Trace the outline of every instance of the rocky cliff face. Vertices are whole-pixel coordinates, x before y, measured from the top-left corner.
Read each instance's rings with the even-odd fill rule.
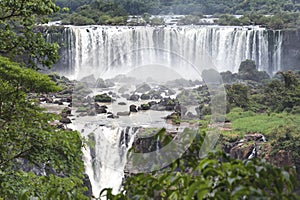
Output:
[[[287,30],[283,32],[282,51],[282,65],[284,70],[300,70],[300,28],[297,30]]]

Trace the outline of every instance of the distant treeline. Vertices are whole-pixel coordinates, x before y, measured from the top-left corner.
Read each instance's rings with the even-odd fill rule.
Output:
[[[222,14],[226,13],[231,14],[242,14],[254,12],[258,12],[260,14],[273,14],[286,11],[291,12],[296,12],[300,10],[300,0],[56,0],[56,4],[61,7],[68,7],[71,12],[75,11],[81,6],[98,2],[114,3],[119,6],[123,8],[128,14],[133,15],[141,15],[145,13],[149,13],[154,15],[161,14],[185,14],[183,15],[192,14],[215,14],[217,13]]]
[[[300,0],[57,0],[56,4],[62,8],[61,12],[52,16],[52,20],[61,20],[63,24],[84,25],[94,24],[101,25],[129,25],[127,20],[129,15],[142,15],[143,21],[133,21],[130,25],[143,25],[147,24],[154,25],[164,25],[163,19],[157,18],[150,18],[151,15],[166,14],[182,14],[187,16],[182,18],[179,24],[200,24],[204,14],[210,14],[220,18],[217,24],[222,25],[261,25],[273,29],[297,28],[300,24]],[[232,16],[234,14],[244,15],[240,19]],[[270,15],[273,17],[268,17],[264,15]]]

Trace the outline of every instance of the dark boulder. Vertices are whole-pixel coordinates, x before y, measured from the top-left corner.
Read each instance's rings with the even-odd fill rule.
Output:
[[[138,109],[141,110],[150,110],[150,105],[148,104],[142,104],[141,107],[140,105]]]
[[[96,79],[95,79],[94,75],[90,75],[88,76],[87,76],[81,79],[80,82],[85,83],[90,87],[95,87],[96,83]]]
[[[130,109],[129,107],[130,112],[138,112],[137,107],[136,105],[130,105]]]
[[[96,116],[97,115],[96,111],[92,109],[93,110],[89,110],[87,113],[88,116]]]
[[[107,118],[113,119],[118,118],[120,117],[112,114],[108,114],[110,115],[107,115]]]
[[[140,97],[139,95],[135,94],[134,94],[130,96],[128,100],[134,101],[138,101]]]
[[[142,94],[141,97],[142,100],[149,100],[151,98],[149,94]]]
[[[270,79],[270,76],[266,73],[268,72],[263,71],[259,71],[257,70],[255,62],[252,60],[244,60],[240,65],[238,73],[238,78],[242,79],[243,80],[250,80],[258,82],[262,82],[261,81],[266,79]]]
[[[130,112],[129,111],[125,111],[123,112],[117,112],[117,116],[129,116],[130,114]]]
[[[62,113],[64,113],[68,115],[71,115],[71,108],[67,107],[65,107],[62,111]]]
[[[145,93],[151,90],[151,87],[147,84],[145,83],[136,87],[138,88],[134,91],[140,93]]]
[[[71,119],[67,117],[60,119],[60,122],[64,124],[68,124],[72,123]]]
[[[108,106],[103,105],[105,106],[101,106],[96,103],[95,106],[95,110],[97,114],[102,114],[107,113],[107,109],[106,111],[107,107]]]
[[[63,104],[62,100],[56,100],[55,99],[54,104],[63,105]]]

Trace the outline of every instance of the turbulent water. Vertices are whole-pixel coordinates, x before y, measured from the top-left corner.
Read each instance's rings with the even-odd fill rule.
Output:
[[[119,74],[125,74],[145,80],[150,74],[161,80],[168,78],[200,79],[202,70],[213,68],[219,71],[228,71],[237,72],[241,62],[247,59],[255,60],[259,70],[264,70],[272,74],[280,69],[282,58],[282,33],[278,31],[272,31],[257,27],[240,28],[240,27],[198,26],[170,27],[119,27],[97,26],[85,26],[79,27],[72,26],[64,28],[63,40],[66,45],[61,54],[61,60],[68,66],[63,66],[63,73],[77,80],[93,74],[96,79],[100,77],[104,79],[113,77]],[[88,121],[82,122],[80,117],[76,119],[74,125],[92,144],[84,149],[84,159],[87,173],[93,186],[93,192],[97,197],[103,188],[111,187],[114,193],[118,192],[124,176],[124,168],[126,164],[126,153],[133,143],[137,128],[141,124],[130,126],[127,122],[121,126],[115,126],[107,125],[106,115],[96,122]],[[143,116],[150,116],[153,123],[146,125],[150,127],[154,124],[159,124],[156,119],[156,114],[148,111],[147,115],[142,113],[122,118],[131,120],[133,122],[140,122]],[[118,105],[109,109],[115,112]],[[51,34],[47,38],[51,41]],[[94,121],[97,117],[92,117]]]
[[[144,65],[157,64],[167,66],[173,69],[178,69],[179,74],[185,74],[187,70],[186,66],[188,62],[200,71],[207,68],[214,68],[220,71],[228,71],[237,72],[240,64],[243,60],[248,59],[255,60],[259,70],[264,70],[272,74],[280,69],[282,57],[282,35],[281,31],[273,31],[253,26],[244,28],[240,27],[201,26],[165,27],[119,27],[97,26],[85,26],[81,27],[71,26],[66,29],[65,39],[69,44],[67,49],[62,56],[69,60],[67,69],[69,74],[72,74],[74,78],[79,78],[91,74],[95,74],[109,77],[115,75],[115,73],[126,73],[130,70]],[[193,75],[187,74],[193,78]]]
[[[138,129],[130,127],[110,127],[100,126],[96,123],[87,123],[83,127],[82,135],[89,139],[90,143],[94,143],[83,149],[86,172],[88,175],[90,180],[93,187],[93,195],[98,196],[103,188],[112,188],[113,193],[117,193],[120,189],[123,180],[124,174],[124,170],[126,163],[126,157],[128,149],[131,148],[133,141],[134,135]]]

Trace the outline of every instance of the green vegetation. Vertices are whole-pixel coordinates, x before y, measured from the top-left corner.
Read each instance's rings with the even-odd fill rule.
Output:
[[[94,24],[109,25],[125,25],[127,20],[127,13],[120,5],[116,3],[99,0],[95,0],[97,1],[94,1],[89,4],[84,5],[77,8],[76,10],[77,11],[70,14],[64,14],[60,17],[64,19],[62,21],[63,24],[86,25]]]
[[[50,66],[56,62],[58,58],[57,50],[59,45],[45,42],[44,37],[41,33],[34,32],[34,28],[37,23],[44,23],[48,20],[44,15],[49,15],[60,9],[51,0],[45,1],[37,1],[31,0],[27,1],[19,0],[11,1],[5,0],[0,2],[0,6],[1,10],[0,15],[0,54],[25,65],[28,67],[38,68],[38,64]]]
[[[21,196],[24,199],[31,197],[38,197],[42,199],[57,198],[66,198],[71,199],[78,198],[85,199],[83,193],[85,190],[82,183],[83,175],[83,163],[81,159],[82,151],[81,153],[82,142],[79,133],[72,131],[67,131],[59,130],[55,127],[50,125],[49,122],[59,118],[57,116],[44,113],[35,102],[27,99],[26,92],[44,92],[57,91],[59,88],[52,82],[48,76],[40,74],[31,69],[23,68],[19,67],[17,63],[10,62],[7,58],[0,57],[0,161],[0,197],[7,199],[16,199]],[[31,172],[25,172],[25,169],[37,168],[46,175],[43,176],[38,175]]]
[[[219,152],[210,153],[207,157],[200,157],[199,152],[203,139],[202,135],[207,129],[202,127],[199,134],[187,152],[168,167],[152,173],[144,173],[133,175],[127,179],[120,194],[112,195],[110,189],[102,191],[102,195],[106,194],[108,199],[147,199],[151,198],[158,199],[238,199],[246,197],[256,199],[260,198],[273,199],[298,199],[299,197],[294,193],[296,180],[299,175],[300,142],[299,133],[300,116],[298,112],[300,103],[299,96],[299,76],[293,72],[279,72],[272,80],[263,72],[257,71],[254,62],[249,60],[242,63],[238,73],[234,77],[239,80],[230,80],[234,82],[226,86],[228,114],[226,118],[229,123],[224,126],[229,129],[222,131],[222,145],[229,146],[239,141],[247,134],[262,134],[267,138],[266,142],[244,140],[239,150],[244,154],[247,149],[251,151],[253,146],[260,145],[261,152],[260,157],[268,160],[273,166],[262,160],[258,159],[234,160]],[[195,95],[197,90],[198,101],[206,96],[206,89],[201,87],[196,90],[182,92],[181,97]],[[204,120],[210,120],[209,112],[204,113],[200,105],[200,110]],[[285,159],[291,168],[284,168],[279,159]],[[253,74],[261,74],[262,79],[253,78]],[[203,107],[210,108],[206,101]],[[286,155],[277,160],[278,155]],[[282,167],[277,169],[274,165]],[[294,169],[297,169],[296,177]]]
[[[46,43],[42,34],[36,32],[35,25],[47,22],[46,15],[52,15],[59,9],[52,0],[42,1],[30,0],[0,1],[0,165],[0,199],[89,199],[83,193],[88,189],[83,185],[84,171],[81,149],[84,145],[79,132],[59,129],[49,123],[59,119],[56,115],[44,113],[36,101],[29,98],[29,93],[41,93],[56,92],[62,89],[46,76],[37,72],[41,65],[50,66],[58,60],[57,44]],[[293,168],[279,169],[259,159],[241,161],[232,159],[220,152],[211,153],[204,158],[199,153],[206,130],[205,126],[194,142],[181,158],[159,172],[133,175],[127,179],[120,194],[113,196],[108,188],[107,198],[112,199],[219,199],[265,198],[270,199],[295,199],[299,198],[293,192],[296,187],[295,172]],[[251,61],[243,62],[238,75],[245,83],[235,83],[227,86],[228,97],[227,108],[235,137],[250,132],[258,132],[266,134],[272,147],[272,155],[283,149],[292,154],[293,160],[299,173],[300,145],[299,141],[300,84],[298,75],[292,72],[280,72],[274,79],[262,81],[252,78],[257,75],[265,76],[265,74],[258,72]],[[64,9],[56,18],[65,17],[64,22],[78,25],[95,24],[106,24],[110,25],[125,24],[128,14],[143,14],[150,21],[148,13],[155,14],[171,13],[182,14],[192,14],[199,17],[187,16],[182,23],[196,23],[202,14],[231,13],[245,12],[250,14],[238,19],[231,19],[236,23],[260,23],[272,28],[292,27],[299,22],[299,16],[295,14],[284,16],[282,11],[299,11],[299,4],[295,1],[240,1],[168,0],[152,1],[138,0],[104,1],[75,1],[57,0],[61,7],[69,6],[70,10]],[[192,104],[191,99],[204,104],[199,110],[205,115],[210,115],[209,98],[205,89],[199,88],[192,91],[183,91],[181,97],[184,101]],[[77,85],[74,103],[90,91],[84,85]],[[272,13],[276,15],[268,21],[263,17],[255,18],[253,14],[259,6],[261,9],[258,14],[267,14]],[[165,130],[161,130],[157,136],[163,140],[163,144],[167,144],[171,139],[171,135],[164,135]],[[112,101],[111,97],[104,95],[95,97],[96,101]],[[151,24],[161,24],[161,19],[153,18]],[[174,122],[180,122],[177,115]],[[79,111],[86,109],[80,106]],[[198,98],[201,93],[205,96]]]
[[[160,171],[146,174],[141,174],[133,175],[126,180],[124,187],[121,193],[117,195],[112,195],[110,189],[102,191],[102,194],[108,193],[107,196],[108,199],[192,199],[240,199],[246,197],[252,199],[264,198],[269,199],[295,199],[299,198],[293,192],[296,182],[294,175],[295,171],[287,168],[284,170],[273,167],[260,159],[240,161],[232,159],[220,152],[211,153],[204,158],[200,157],[199,153],[203,139],[203,135],[199,134],[187,152],[178,160],[174,162],[171,166]]]
[[[94,98],[95,102],[109,103],[115,100],[111,98],[108,94],[104,93],[105,94],[100,94],[95,96]]]
[[[265,146],[270,146],[270,150],[265,150],[264,154],[260,156],[263,157],[267,155],[273,157],[273,162],[276,163],[276,154],[280,151],[286,151],[289,156],[283,159],[289,160],[290,159],[293,165],[296,167],[298,176],[299,178],[300,169],[300,165],[299,161],[300,155],[300,140],[299,136],[300,126],[299,128],[300,120],[300,115],[283,112],[284,113],[273,113],[269,114],[265,113],[255,113],[251,111],[246,111],[246,112],[239,108],[234,108],[226,117],[230,120],[232,124],[230,125],[231,131],[227,131],[222,133],[224,137],[225,141],[236,141],[242,138],[249,133],[256,133],[263,134],[268,140]]]
[[[125,25],[127,20],[127,15],[142,15],[143,21],[134,21],[129,25],[145,25],[145,23],[153,25],[163,25],[162,18],[154,18],[150,20],[150,15],[173,14],[180,14],[187,15],[180,20],[179,24],[183,25],[188,24],[203,24],[200,20],[204,14],[213,15],[220,18],[217,23],[221,25],[232,25],[236,26],[245,25],[261,25],[272,29],[297,28],[300,23],[300,14],[299,16],[300,3],[295,1],[273,0],[224,0],[220,1],[212,0],[180,0],[160,1],[156,0],[152,1],[146,0],[111,0],[107,1],[101,0],[82,0],[76,1],[58,0],[57,3],[61,8],[68,7],[68,9],[62,9],[61,13],[52,16],[53,20],[62,20],[62,24],[86,25],[90,24],[113,25]],[[233,14],[244,15],[240,18],[233,17]],[[264,16],[266,15],[273,15],[271,16]]]
[[[129,14],[136,15],[141,15],[146,12],[153,14],[182,14],[186,15],[191,14],[195,15],[202,14],[231,13],[229,14],[242,14],[246,13],[257,12],[260,14],[273,14],[286,11],[293,12],[299,11],[300,7],[299,1],[287,0],[245,0],[203,0],[151,0],[153,1],[145,0],[114,0],[114,2],[119,3]]]
[[[243,83],[232,83],[225,86],[227,94],[227,113],[234,107],[239,107],[245,110],[245,111],[250,110],[254,112],[280,112],[284,111],[295,114],[299,113],[300,101],[300,82],[299,75],[291,71],[283,72],[278,72],[273,79],[269,79],[269,77],[263,72],[259,72],[255,69],[252,69],[251,61],[246,61],[241,64],[238,74],[232,75],[234,74],[229,75],[228,72],[224,73],[221,73],[222,78],[224,74],[226,81],[230,76],[239,78],[245,82]]]
[[[248,14],[244,14],[242,17],[238,18],[234,17],[233,15],[225,14],[219,16],[218,24],[221,25],[243,26],[250,25],[260,25],[264,27],[266,27],[270,29],[281,29],[298,28],[300,24],[300,16],[299,12],[295,13],[284,12],[282,13],[278,13],[274,15],[270,16],[266,16],[261,14],[257,14],[257,12],[255,12]]]
[[[274,131],[286,126],[296,127],[300,122],[300,115],[298,114],[295,115],[286,113],[278,113],[266,114],[268,113],[257,114],[251,111],[248,111],[244,112],[243,110],[235,108],[231,112],[226,115],[226,118],[230,120],[232,123],[232,131],[241,135],[248,133],[261,133],[266,135],[267,136],[274,133]]]
[[[78,132],[59,129],[49,123],[60,118],[56,115],[46,114],[39,106],[36,101],[29,99],[27,93],[40,93],[55,92],[61,89],[47,76],[41,74],[30,68],[38,69],[41,65],[50,66],[57,60],[58,56],[57,51],[59,45],[46,43],[42,34],[34,32],[34,28],[36,24],[43,23],[47,20],[44,16],[50,14],[59,9],[52,1],[18,0],[14,1],[1,1],[0,6],[1,10],[0,15],[0,129],[0,199],[88,199],[83,193],[87,190],[83,185],[83,177],[84,167],[81,158],[82,155],[81,148],[83,144],[80,136]]]

